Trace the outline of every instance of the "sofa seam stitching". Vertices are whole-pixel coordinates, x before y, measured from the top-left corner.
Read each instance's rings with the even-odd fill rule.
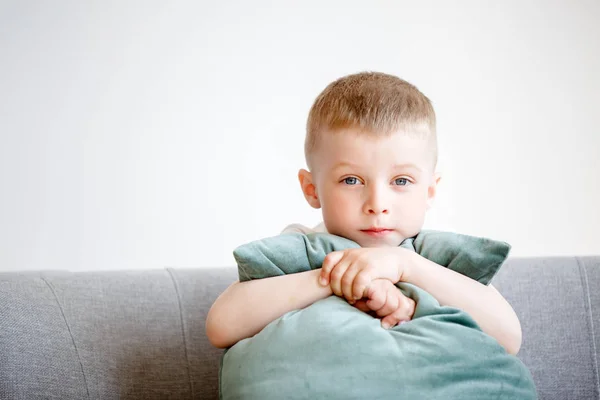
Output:
[[[41,278],[46,284],[50,289],[55,299],[65,323],[73,344],[74,348],[75,349],[80,366],[88,398],[89,399],[91,398],[84,369],[79,351],[76,345],[76,343],[69,324],[66,317],[62,306],[55,291],[53,286],[47,280],[47,279],[42,276]]]
[[[194,387],[193,382],[191,376],[191,368],[188,353],[188,348],[186,336],[185,331],[185,324],[183,318],[183,314],[179,289],[170,267],[166,269],[173,283],[177,297],[178,303],[179,313],[181,325],[181,331],[183,340],[184,348],[184,352],[186,360],[187,366],[188,379],[190,387],[192,398],[194,398]]]
[[[581,273],[583,287],[585,292],[585,299],[588,310],[588,317],[591,336],[592,346],[592,352],[593,350],[592,358],[594,367],[594,371],[596,380],[596,393],[600,395],[600,378],[598,369],[597,350],[596,342],[595,337],[595,329],[593,319],[591,303],[590,291],[589,286],[589,280],[587,274],[587,270],[581,261],[580,257],[576,257],[577,262]]]

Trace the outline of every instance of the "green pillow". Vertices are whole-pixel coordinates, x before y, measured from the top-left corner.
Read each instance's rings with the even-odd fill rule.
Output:
[[[511,247],[508,243],[484,238],[448,232],[429,230],[424,230],[414,238],[406,239],[400,246],[414,250],[422,256],[438,264],[476,280],[485,285],[489,284],[508,256]]]
[[[360,247],[357,243],[345,238],[325,233],[312,233],[307,235],[299,233],[289,233],[259,240],[240,246],[233,251],[237,263],[240,281],[250,280],[311,270],[320,268],[326,255],[333,251]],[[500,268],[508,255],[511,246],[507,243],[488,239],[442,231],[424,230],[415,237],[407,239],[399,246],[415,251],[424,257],[432,261],[487,285]]]
[[[416,286],[406,283],[397,283],[398,288],[416,302],[415,314],[410,322],[385,330],[378,320],[348,304],[345,300],[332,295],[303,309],[292,311],[271,323],[255,336],[238,342],[223,354],[220,376],[220,395],[222,399],[340,399],[362,398],[439,399],[537,399],[531,374],[518,358],[508,354],[496,340],[483,332],[468,314],[456,308],[441,306],[434,297]],[[293,233],[256,241],[238,248],[234,251],[241,281],[317,269],[328,252],[359,246],[350,240],[327,234],[297,234]],[[487,284],[500,267],[509,250],[508,244],[455,234],[429,231],[401,244],[449,267]]]

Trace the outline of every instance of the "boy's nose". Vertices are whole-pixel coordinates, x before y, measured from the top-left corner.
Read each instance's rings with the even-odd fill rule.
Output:
[[[368,214],[389,214],[389,208],[382,189],[374,187],[368,192],[368,198],[364,204],[363,211]]]
[[[368,211],[369,214],[381,214],[379,213],[387,214],[388,212],[388,210],[387,209],[371,208]]]

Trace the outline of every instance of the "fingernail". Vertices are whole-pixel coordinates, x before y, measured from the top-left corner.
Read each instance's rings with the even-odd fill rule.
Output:
[[[325,278],[321,277],[319,281],[321,285],[326,286],[327,284],[327,280]]]
[[[383,322],[382,325],[383,328],[385,329],[389,329],[390,327],[390,326],[387,322]]]
[[[397,324],[400,325],[401,325],[407,322],[408,321],[401,321]]]

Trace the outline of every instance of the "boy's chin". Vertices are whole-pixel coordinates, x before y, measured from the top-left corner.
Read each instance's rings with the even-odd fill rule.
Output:
[[[361,247],[368,248],[376,248],[393,247],[397,247],[401,244],[391,243],[369,243],[361,244],[363,243],[358,243]]]
[[[333,231],[329,233],[339,236],[344,237],[348,239],[353,241],[362,247],[380,248],[381,247],[397,247],[401,244],[404,239],[400,233],[396,232],[390,233],[388,237],[372,237],[362,232],[355,232],[351,231],[341,232]]]
[[[354,241],[362,247],[378,248],[385,247],[398,247],[401,242],[396,239],[391,239],[391,238],[387,240],[383,239],[370,239],[372,240],[366,239],[361,238]]]

